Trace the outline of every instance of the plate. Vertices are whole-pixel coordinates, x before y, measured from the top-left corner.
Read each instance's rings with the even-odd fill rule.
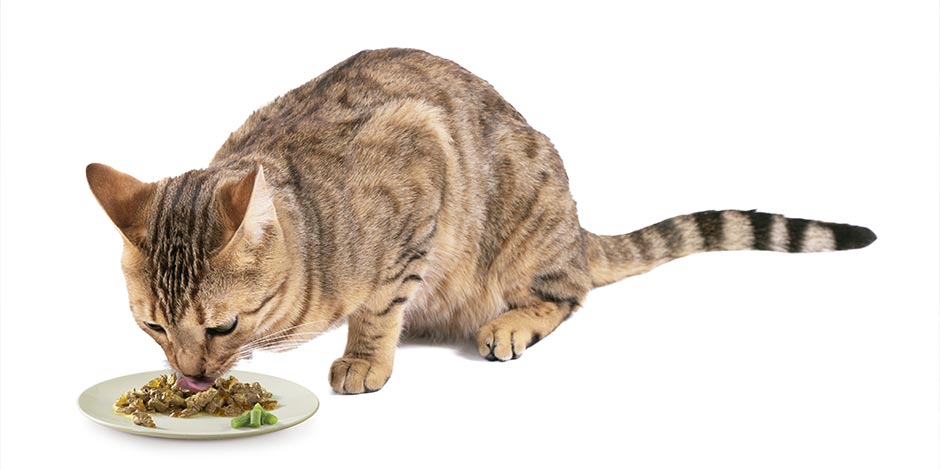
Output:
[[[200,414],[186,418],[175,418],[156,413],[150,413],[157,427],[151,428],[135,425],[130,417],[114,411],[113,404],[122,393],[142,386],[155,377],[172,372],[167,369],[124,376],[105,381],[88,388],[79,396],[78,404],[83,414],[94,422],[113,429],[134,434],[165,438],[186,439],[219,439],[251,436],[279,431],[301,423],[314,414],[319,406],[319,400],[313,393],[301,385],[273,376],[243,371],[232,371],[225,375],[232,375],[242,382],[259,382],[278,402],[278,407],[271,411],[279,418],[276,424],[252,428],[248,427],[235,429],[231,427],[231,418]]]

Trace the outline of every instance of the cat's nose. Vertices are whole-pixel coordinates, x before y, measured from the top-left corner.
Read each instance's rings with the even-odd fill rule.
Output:
[[[197,355],[187,354],[179,354],[177,357],[176,366],[179,373],[189,377],[201,377],[206,375],[205,364],[201,357]]]

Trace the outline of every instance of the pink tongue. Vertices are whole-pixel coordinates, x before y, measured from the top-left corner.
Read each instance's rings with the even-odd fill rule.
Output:
[[[191,378],[187,376],[183,376],[176,381],[177,385],[181,388],[189,390],[198,392],[203,391],[209,388],[213,385],[214,381],[197,379]]]

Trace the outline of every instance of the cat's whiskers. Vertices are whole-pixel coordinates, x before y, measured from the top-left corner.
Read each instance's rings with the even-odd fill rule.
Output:
[[[270,340],[285,334],[300,334],[301,332],[296,332],[291,333],[292,330],[295,330],[310,326],[323,324],[328,322],[324,320],[320,320],[318,321],[306,322],[279,330],[265,335],[247,343],[241,347],[242,349],[250,347],[256,344]]]
[[[320,335],[317,333],[313,333],[309,334],[299,334],[281,338],[276,341],[272,341],[268,343],[256,345],[251,348],[240,351],[239,355],[247,355],[256,351],[268,351],[289,344],[297,346],[304,344]]]
[[[247,351],[265,347],[274,344],[289,340],[301,340],[306,341],[315,338],[322,333],[311,332],[309,333],[294,333],[288,334],[267,340],[263,342],[253,344],[247,347],[242,346],[242,349]]]
[[[281,343],[260,349],[257,351],[274,352],[281,352],[297,348],[306,344],[307,344],[307,341],[295,341],[293,342],[287,342]]]
[[[259,351],[279,351],[296,348],[319,336],[323,332],[307,332],[289,333],[283,332],[277,336],[265,338],[264,341],[254,341],[241,347],[237,355],[237,360],[251,359],[254,352]]]
[[[254,344],[248,347],[244,347],[239,350],[239,355],[258,351],[265,350],[287,342],[305,343],[319,336],[320,333],[295,333],[297,334],[286,335],[263,342]]]

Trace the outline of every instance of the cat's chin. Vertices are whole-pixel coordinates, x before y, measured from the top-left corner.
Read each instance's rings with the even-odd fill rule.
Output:
[[[216,378],[208,377],[203,377],[193,378],[184,375],[178,378],[176,384],[181,388],[196,392],[200,392],[209,389],[214,383]]]

